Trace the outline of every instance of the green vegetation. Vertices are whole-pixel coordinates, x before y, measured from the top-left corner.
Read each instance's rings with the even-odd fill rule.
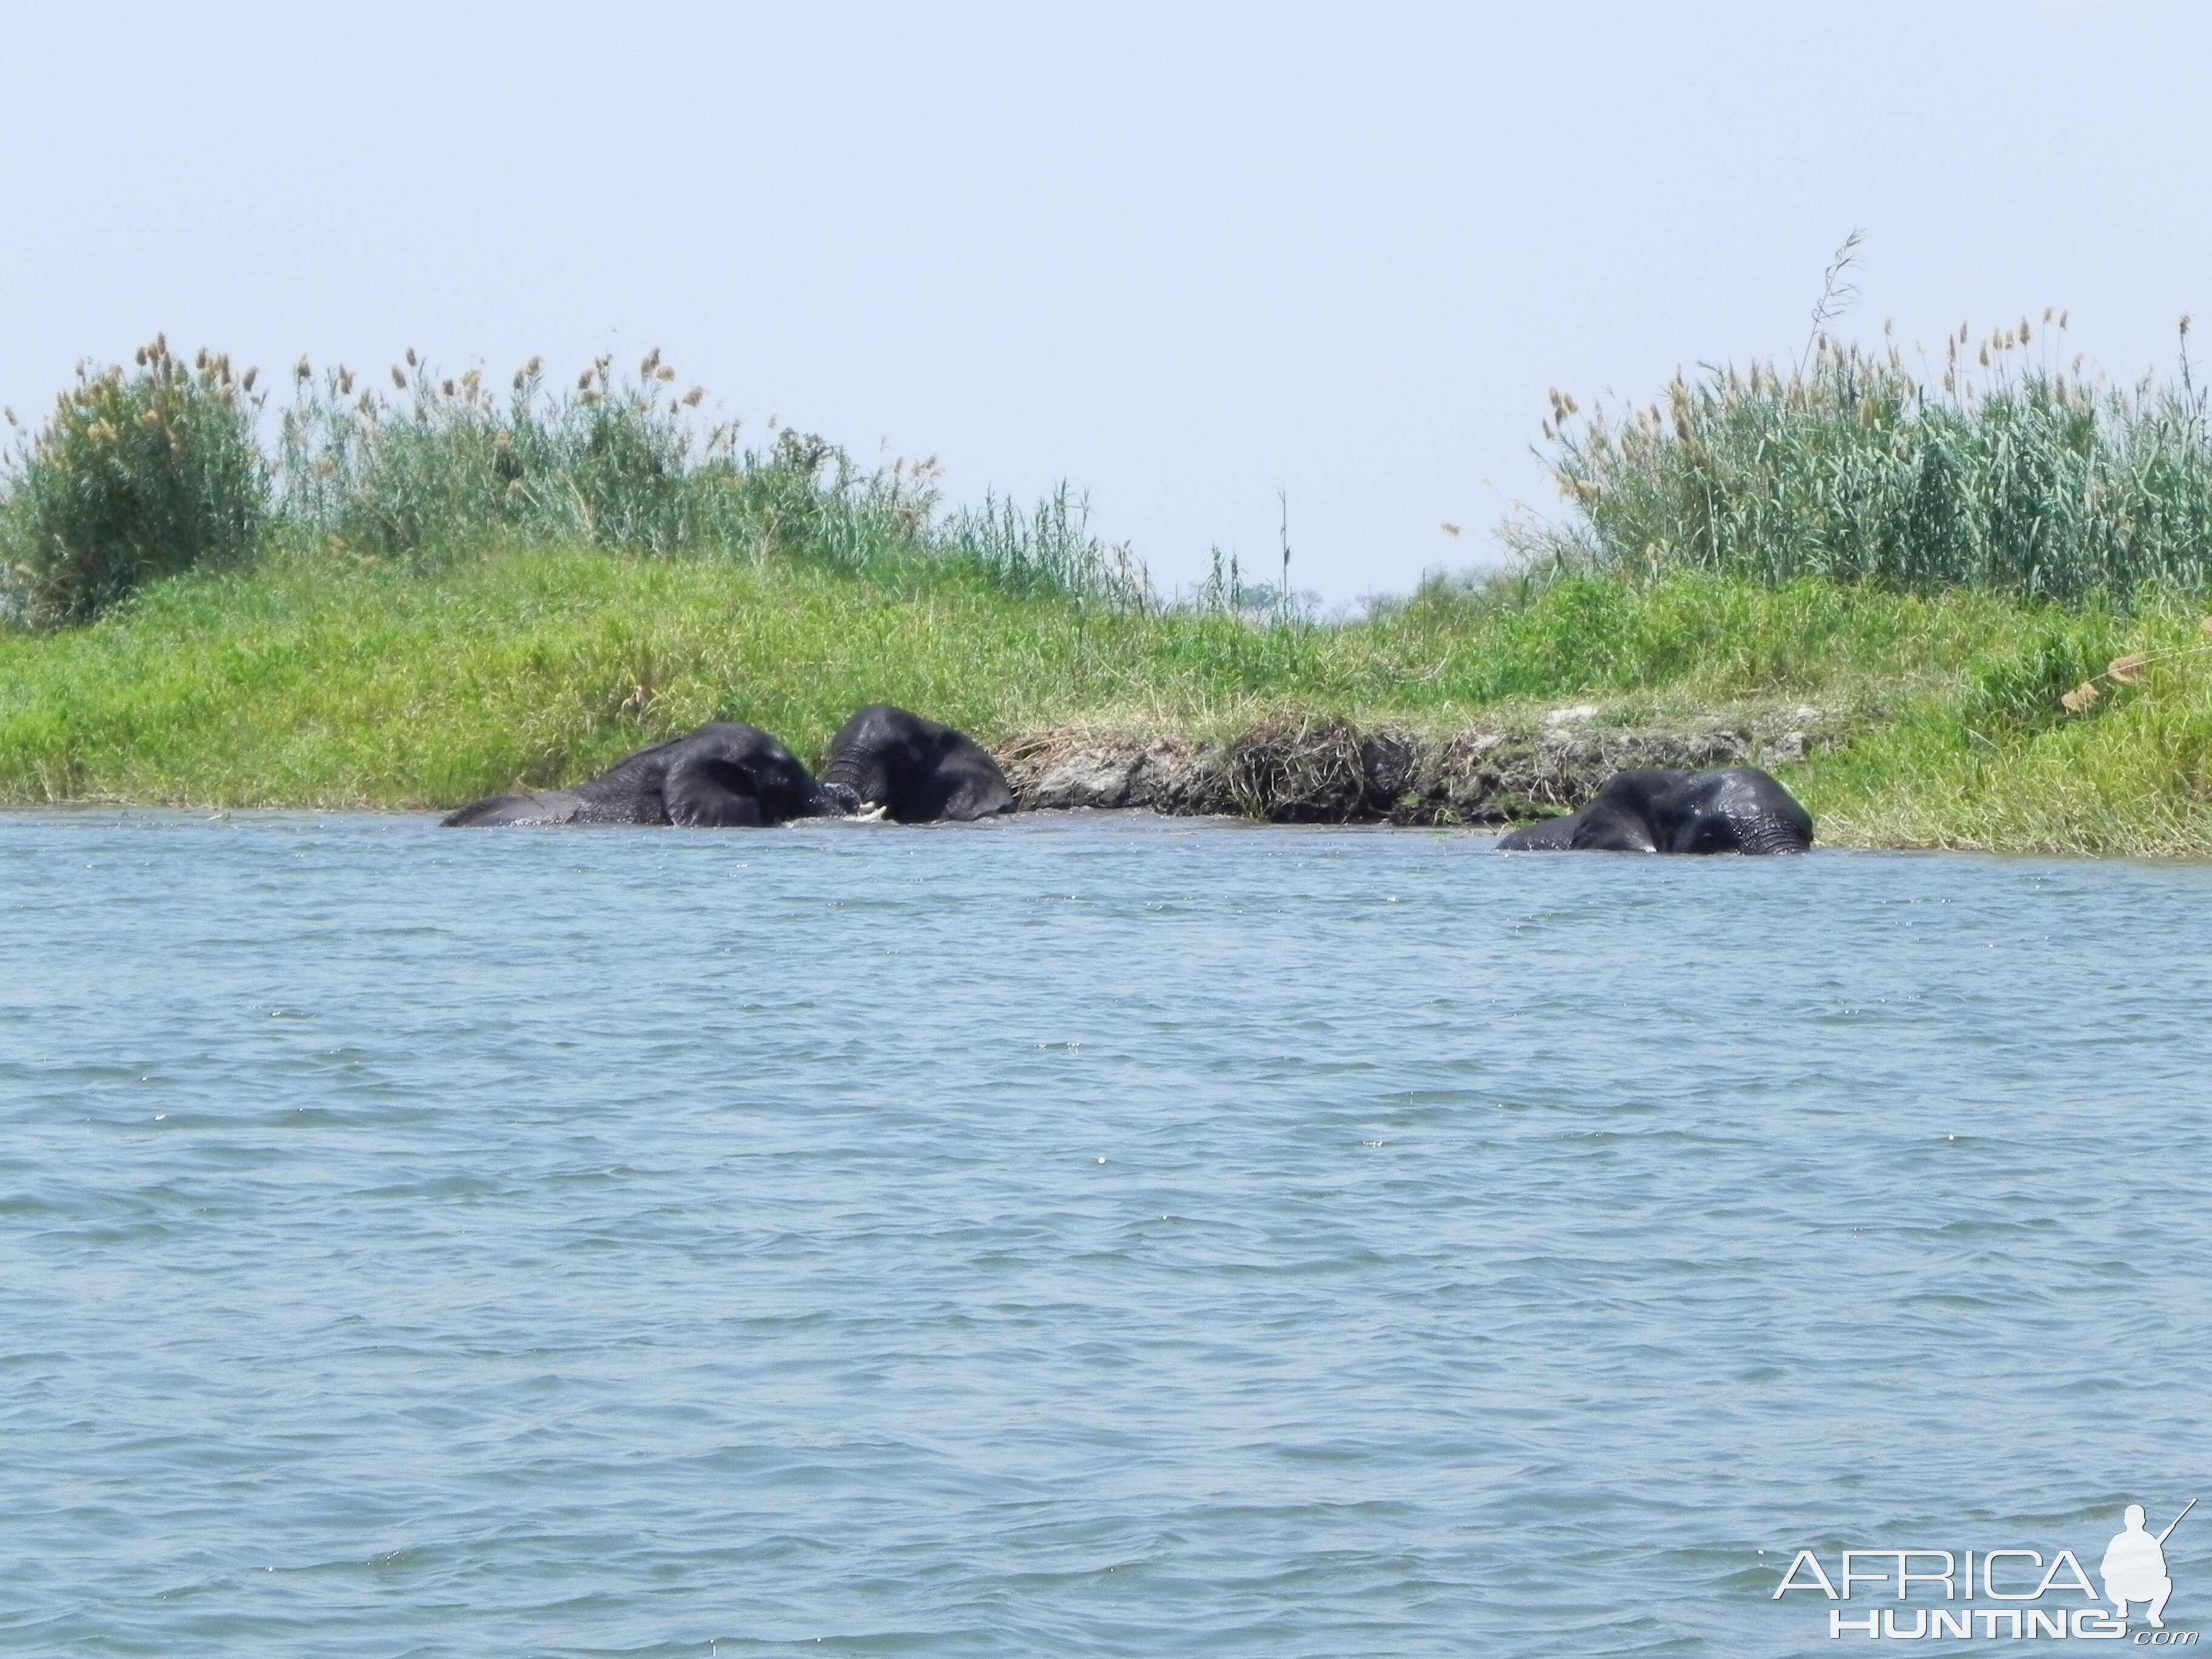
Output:
[[[254,440],[251,376],[234,381],[228,360],[203,354],[189,370],[158,340],[137,354],[137,374],[80,372],[79,384],[64,395],[46,429],[18,462],[0,511],[0,598],[38,627],[86,621],[148,581],[189,568],[244,565],[258,553],[267,525],[267,471]]]
[[[1327,717],[1434,732],[1531,718],[1547,703],[1589,699],[1612,720],[1662,726],[1706,712],[1814,704],[1826,724],[1865,735],[1790,775],[1834,841],[2179,852],[2212,842],[2206,782],[2212,750],[2212,661],[2180,656],[2150,666],[2080,715],[2058,708],[2057,696],[2110,658],[2200,641],[2195,611],[2176,598],[2123,614],[2022,605],[1969,592],[1907,596],[1809,579],[1776,588],[1692,573],[1638,587],[1595,576],[1474,587],[1438,582],[1361,622],[1257,627],[1233,616],[1081,608],[1062,596],[1011,594],[972,568],[887,580],[783,559],[646,558],[583,549],[513,549],[427,568],[286,556],[252,574],[199,574],[161,584],[91,627],[0,641],[0,797],[21,800],[120,799],[204,805],[447,805],[509,786],[572,781],[641,744],[712,718],[746,718],[815,756],[850,708],[879,696],[927,709],[994,741],[1052,727],[1226,734],[1264,723]]]
[[[1665,401],[1614,421],[1582,416],[1571,396],[1553,393],[1557,477],[1582,515],[1573,527],[1522,534],[1523,545],[1547,556],[1638,580],[1682,568],[1719,572],[1771,583],[1812,574],[1916,592],[1961,586],[2075,603],[2097,595],[2119,603],[2147,582],[2203,590],[2212,579],[2212,441],[2185,355],[2179,387],[2145,381],[2124,393],[2044,366],[2029,362],[2037,330],[2026,318],[1965,358],[1967,329],[1948,338],[1946,366],[1933,386],[1911,371],[1895,347],[1879,357],[1823,340],[1805,373],[1725,369],[1673,381]],[[2063,322],[2045,313],[2045,344]]]
[[[394,369],[399,400],[301,365],[259,497],[242,466],[252,541],[54,542],[67,550],[139,545],[141,576],[196,561],[202,568],[67,609],[16,578],[14,630],[0,629],[0,799],[441,807],[503,788],[575,780],[633,748],[714,717],[753,720],[813,757],[852,708],[878,697],[912,705],[994,742],[1057,728],[1212,736],[1323,719],[1426,732],[1539,724],[1559,703],[1595,703],[1599,721],[1649,727],[1754,718],[1847,738],[1787,772],[1832,842],[2169,854],[2212,852],[2212,644],[2201,630],[2212,490],[2202,401],[2190,387],[2116,396],[2028,374],[1924,398],[1899,365],[1825,349],[1805,374],[1717,372],[1674,389],[1668,410],[1570,426],[1556,459],[1579,516],[1565,526],[1510,532],[1525,557],[1508,575],[1435,580],[1352,621],[1321,623],[1219,574],[1196,601],[1163,604],[1127,556],[1091,538],[1077,500],[940,513],[929,464],[863,473],[827,443],[787,432],[757,452],[705,425],[655,356],[619,385],[602,362],[557,398],[530,365],[496,400],[477,378]],[[179,449],[133,451],[100,434],[68,437],[69,398],[37,446],[17,457],[0,518],[19,553],[54,478],[160,476]],[[190,374],[92,376],[70,397],[146,397],[181,383],[217,413],[248,395],[213,358]]]
[[[991,739],[1062,725],[1226,732],[1272,717],[1328,714],[1449,728],[1502,702],[1590,689],[1717,695],[1825,676],[1883,647],[1846,618],[1808,627],[1799,610],[1829,597],[1742,592],[1723,608],[1686,590],[1636,594],[1613,583],[1558,583],[1524,605],[1440,586],[1361,625],[1255,627],[1233,616],[1084,607],[1060,595],[1012,593],[972,567],[859,575],[796,559],[646,558],[581,549],[514,549],[426,568],[292,556],[256,572],[168,581],[91,628],[0,641],[0,793],[22,799],[103,798],[201,802],[446,805],[515,783],[571,780],[658,736],[718,717],[750,720],[814,754],[854,706],[880,697],[919,707]],[[1601,610],[1620,636],[1607,648],[1571,655]]]
[[[625,380],[601,357],[562,393],[548,392],[538,359],[515,372],[503,402],[476,371],[442,380],[411,351],[389,371],[391,393],[340,367],[320,376],[301,358],[271,455],[256,444],[258,369],[234,379],[228,358],[204,353],[188,371],[158,341],[137,353],[138,370],[88,371],[0,477],[0,617],[40,630],[82,623],[119,603],[143,583],[194,568],[239,568],[265,557],[319,557],[334,570],[366,559],[422,569],[514,545],[589,546],[639,555],[791,560],[879,576],[973,571],[1007,591],[1125,608],[1146,602],[1145,576],[1127,555],[1088,534],[1086,508],[1063,489],[1027,513],[1000,501],[945,516],[937,513],[934,460],[865,472],[827,441],[786,429],[759,452],[739,449],[734,426],[708,424],[702,387],[675,394],[676,371],[653,350]]]

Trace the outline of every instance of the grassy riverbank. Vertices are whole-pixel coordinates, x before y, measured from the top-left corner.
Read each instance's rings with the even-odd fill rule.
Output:
[[[1164,605],[1139,563],[1091,536],[1079,499],[942,512],[933,461],[866,471],[823,440],[784,430],[745,450],[654,351],[625,380],[600,358],[562,391],[532,360],[500,394],[478,372],[442,380],[410,352],[383,378],[297,364],[289,406],[266,416],[258,372],[153,342],[126,368],[86,373],[0,471],[0,800],[419,808],[584,777],[631,749],[716,717],[760,724],[812,759],[855,705],[889,699],[1035,754],[1049,732],[1279,741],[1289,732],[1368,732],[1501,735],[1541,761],[1592,728],[1751,735],[1728,754],[1807,754],[1785,771],[1832,843],[2154,854],[2212,854],[2212,643],[2199,626],[2212,580],[2212,405],[2184,358],[2177,381],[2117,391],[2053,355],[2063,316],[1969,341],[1962,328],[1937,369],[1824,343],[1802,367],[1706,369],[1650,407],[1607,416],[1557,392],[1545,434],[1570,514],[1562,524],[1508,526],[1519,574],[1427,585],[1354,621],[1318,623],[1219,567],[1200,596]],[[1451,797],[1453,813],[1563,796],[1583,773],[1539,769],[1547,793]]]
[[[1427,732],[1541,723],[1547,708],[1595,704],[1594,721],[1654,727],[1777,714],[1842,740],[1787,774],[1835,842],[2173,853],[2212,851],[2212,657],[2175,657],[2077,714],[2057,698],[2118,655],[2203,644],[2194,604],[2145,598],[2128,617],[1951,590],[1915,596],[1810,577],[1778,585],[1693,572],[1639,585],[1599,574],[1485,586],[1435,584],[1364,619],[1331,624],[1094,607],[1053,592],[1023,595],[957,565],[869,576],[782,558],[649,557],[559,547],[506,549],[428,568],[286,555],[247,573],[188,575],[154,585],[106,618],[78,629],[0,637],[0,797],[15,802],[127,801],[198,805],[446,806],[501,787],[574,780],[636,746],[712,718],[744,718],[815,756],[850,708],[878,697],[914,705],[997,742],[1054,727],[1212,737],[1324,719]]]

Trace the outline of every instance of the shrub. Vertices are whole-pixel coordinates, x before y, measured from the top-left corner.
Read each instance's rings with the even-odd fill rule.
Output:
[[[151,580],[193,568],[236,565],[249,562],[259,546],[268,519],[268,474],[254,438],[253,370],[234,379],[228,358],[203,353],[189,368],[159,339],[136,354],[136,373],[83,368],[35,441],[10,461],[0,541],[6,553],[6,607],[34,627],[54,627],[90,619]]]

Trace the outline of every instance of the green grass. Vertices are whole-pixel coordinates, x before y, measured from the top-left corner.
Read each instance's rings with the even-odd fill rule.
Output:
[[[2141,597],[2133,614],[2026,613],[2002,645],[1991,641],[1938,695],[1917,697],[1841,750],[1817,760],[1792,781],[1833,841],[1862,844],[2149,856],[2212,854],[2212,656],[2203,653],[2202,602],[2178,594]],[[2124,653],[2166,652],[2132,686],[2104,682],[2099,702],[2078,715],[2058,708],[2056,696],[2084,671]]]
[[[885,698],[950,720],[990,741],[1061,726],[1218,736],[1265,724],[1326,718],[1439,732],[1532,720],[1548,704],[1595,702],[1607,720],[1649,725],[1810,702],[1855,740],[1789,773],[1832,842],[2164,854],[2212,851],[2212,657],[2177,657],[2075,715],[2057,696],[2123,652],[2201,644],[2193,605],[2148,597],[2130,614],[1954,591],[1909,595],[1809,578],[1778,586],[1691,572],[1640,586],[1596,575],[1482,585],[1437,582],[1363,620],[1259,626],[1224,615],[1109,610],[1055,593],[1013,592],[981,569],[956,563],[869,576],[793,558],[639,557],[586,548],[503,548],[432,568],[289,555],[251,573],[191,574],[154,585],[99,623],[54,634],[0,635],[0,798],[15,801],[112,800],[198,805],[447,806],[508,787],[573,781],[635,747],[713,718],[747,719],[813,758],[854,706]]]

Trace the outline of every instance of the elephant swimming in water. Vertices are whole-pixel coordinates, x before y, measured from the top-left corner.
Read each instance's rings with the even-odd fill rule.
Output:
[[[841,815],[856,809],[851,792],[823,787],[779,741],[749,725],[718,721],[629,755],[588,781],[562,791],[495,796],[463,807],[441,820],[444,827],[601,824],[671,824],[685,827],[759,827],[806,817]]]
[[[864,810],[875,809],[901,824],[945,820],[968,821],[1011,810],[1016,802],[1002,769],[988,752],[962,732],[890,705],[878,703],[857,710],[834,737],[822,776],[825,788],[853,793]]]
[[[1498,851],[1584,850],[1687,854],[1795,854],[1810,849],[1814,823],[1806,810],[1771,775],[1753,767],[1697,771],[1666,769],[1623,771],[1609,778],[1594,799],[1574,813],[1514,830],[1497,842]]]

